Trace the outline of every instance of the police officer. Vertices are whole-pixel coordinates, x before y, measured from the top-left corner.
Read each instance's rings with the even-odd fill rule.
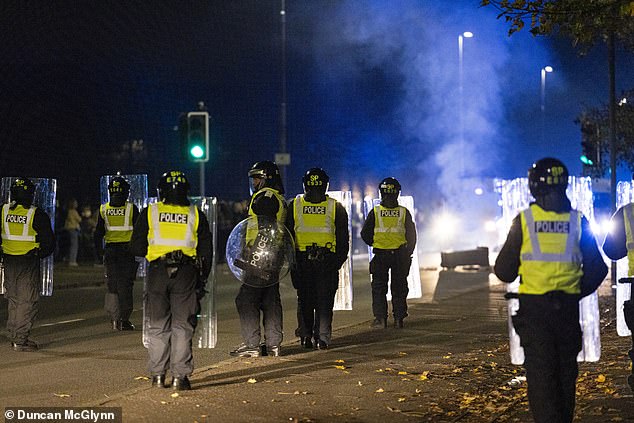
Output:
[[[39,346],[28,338],[37,313],[40,287],[40,260],[53,253],[55,246],[55,239],[49,216],[41,209],[33,205],[35,186],[29,178],[17,177],[10,187],[10,202],[2,206],[2,229],[0,241],[3,255],[5,297],[8,302],[7,328],[12,348],[16,351],[36,351]]]
[[[133,285],[137,269],[137,263],[134,255],[129,252],[129,244],[132,234],[133,226],[139,214],[138,208],[128,200],[130,189],[130,185],[126,179],[120,176],[115,176],[110,180],[108,187],[110,202],[101,205],[97,224],[94,234],[96,247],[99,251],[103,250],[107,291],[105,295],[105,310],[110,316],[113,329],[123,331],[134,330],[134,326],[129,319],[133,309]],[[102,246],[105,239],[105,248]]]
[[[528,171],[529,190],[536,200],[513,220],[507,239],[496,260],[494,271],[500,280],[511,283],[520,275],[519,298],[520,309],[513,318],[513,324],[524,348],[529,404],[535,422],[540,423],[572,422],[574,415],[576,379],[578,375],[577,357],[582,345],[582,334],[579,322],[579,299],[595,291],[606,276],[607,269],[585,217],[572,208],[566,193],[568,182],[568,170],[562,162],[553,158],[544,158],[534,163]]]
[[[283,339],[282,310],[279,288],[279,281],[264,287],[251,286],[243,282],[235,301],[240,320],[243,343],[230,352],[230,356],[249,357],[259,357],[262,351],[271,356],[278,356],[282,353],[280,345]],[[248,173],[252,195],[248,210],[248,217],[254,217],[260,225],[260,220],[272,220],[284,224],[286,213],[286,203],[283,196],[284,189],[279,170],[276,164],[270,161],[259,161],[252,166]],[[264,348],[260,349],[261,335],[260,323],[261,319],[261,312],[263,316],[264,336]]]
[[[611,218],[611,229],[606,237],[603,246],[603,250],[610,259],[615,261],[628,256],[628,275],[630,278],[634,277],[634,203],[629,203],[618,209]],[[628,354],[632,362],[634,362],[634,296],[623,303],[624,312],[624,316],[627,326],[632,332],[633,345]],[[634,390],[634,368],[632,368],[632,373],[628,377],[628,383],[631,389]]]
[[[298,307],[297,311],[298,327],[296,334],[305,348],[312,348],[314,338],[314,347],[318,349],[327,349],[331,342],[332,324],[334,300],[338,286],[338,271],[348,257],[349,245],[348,215],[343,205],[326,194],[330,179],[322,168],[311,168],[303,175],[304,194],[298,196],[290,202],[286,221],[286,225],[294,236],[296,251],[296,267],[291,272],[292,283],[297,290]]]
[[[203,212],[197,207],[191,204],[187,196],[190,186],[186,177],[181,171],[170,171],[163,174],[158,183],[158,203],[151,204],[142,211],[134,227],[130,245],[131,252],[136,256],[145,256],[149,263],[146,288],[147,304],[146,314],[149,321],[147,330],[149,359],[148,366],[153,386],[165,387],[165,373],[169,368],[172,375],[171,387],[175,390],[191,390],[189,378],[193,371],[192,340],[200,307],[199,301],[205,291],[202,283],[211,271],[212,241],[208,222]]]
[[[361,231],[361,236],[365,243],[373,247],[374,256],[370,263],[370,272],[372,276],[372,304],[374,319],[371,328],[386,328],[388,311],[387,301],[388,281],[391,277],[391,288],[394,328],[403,328],[403,319],[408,316],[406,299],[409,291],[407,279],[417,239],[416,229],[410,212],[405,207],[398,205],[398,199],[401,189],[400,183],[394,177],[389,177],[382,180],[379,186],[381,202],[369,212]]]

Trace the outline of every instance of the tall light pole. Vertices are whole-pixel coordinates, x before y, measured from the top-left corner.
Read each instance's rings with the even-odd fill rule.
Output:
[[[287,177],[286,166],[291,163],[285,159],[287,156],[287,79],[286,34],[286,13],[285,0],[281,0],[280,9],[281,39],[281,65],[282,69],[281,86],[280,123],[280,135],[279,144],[280,158],[284,158],[280,164],[281,177],[284,186],[286,187],[286,179]]]
[[[541,69],[541,94],[540,98],[541,120],[541,139],[542,143],[545,142],[545,94],[546,74],[553,72],[553,68],[550,66],[546,66]]]
[[[472,38],[474,33],[467,31],[458,36],[459,69],[459,110],[460,132],[459,136],[460,138],[460,151],[464,153],[464,129],[465,125],[464,118],[464,80],[463,57],[463,50],[464,38]],[[461,154],[461,169],[461,176],[464,176],[464,154]]]

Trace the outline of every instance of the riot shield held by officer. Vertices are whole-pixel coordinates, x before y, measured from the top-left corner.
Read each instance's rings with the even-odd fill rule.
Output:
[[[146,286],[148,327],[148,369],[152,378],[152,386],[166,387],[166,374],[169,369],[172,375],[171,387],[175,390],[191,390],[189,378],[193,371],[192,350],[192,339],[195,329],[200,296],[204,289],[200,284],[200,280],[206,280],[211,269],[212,249],[212,239],[208,221],[203,212],[189,202],[188,195],[190,187],[187,177],[181,171],[170,171],[163,174],[157,185],[159,202],[150,205],[142,211],[134,227],[130,247],[132,253],[137,256],[145,256],[149,263]]]
[[[104,300],[104,308],[110,317],[111,325],[113,330],[125,331],[134,330],[135,326],[129,321],[133,310],[133,286],[137,270],[137,263],[134,255],[130,253],[129,246],[134,224],[139,215],[139,210],[133,203],[129,201],[130,185],[126,179],[119,174],[111,178],[107,186],[109,201],[100,206],[98,219],[94,234],[96,248],[100,253],[103,249],[105,277],[107,290]]]
[[[587,220],[581,213],[573,209],[566,193],[568,182],[568,170],[562,162],[553,158],[544,158],[534,163],[528,170],[528,183],[530,191],[535,200],[513,220],[508,236],[496,260],[494,271],[497,277],[504,282],[512,283],[519,275],[519,309],[513,319],[513,325],[524,349],[529,405],[534,419],[537,423],[556,422],[571,422],[574,416],[576,380],[578,373],[577,356],[581,349],[582,334],[579,322],[579,299],[595,291],[607,274],[607,268],[599,251]]]
[[[296,196],[289,204],[286,225],[294,236],[296,252],[296,266],[291,272],[292,283],[297,291],[297,316],[298,326],[295,332],[304,348],[327,349],[331,343],[334,299],[338,288],[339,278],[339,270],[347,258],[349,246],[348,215],[343,205],[327,195],[330,178],[322,168],[310,168],[303,177],[304,194]]]
[[[29,338],[32,326],[38,311],[40,276],[40,260],[52,254],[55,247],[55,239],[49,216],[41,208],[34,205],[35,186],[29,178],[19,177],[12,182],[10,189],[10,202],[2,206],[3,229],[0,238],[4,267],[4,295],[8,302],[7,328],[12,348],[16,351],[25,352],[38,350],[38,344]]]

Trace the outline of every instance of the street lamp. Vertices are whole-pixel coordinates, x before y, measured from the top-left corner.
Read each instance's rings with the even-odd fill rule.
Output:
[[[540,100],[541,118],[542,122],[541,129],[541,136],[542,142],[545,142],[545,133],[544,135],[545,129],[545,94],[546,74],[553,72],[553,68],[550,66],[546,66],[541,69],[541,93]]]
[[[471,32],[467,31],[458,36],[459,67],[459,102],[460,138],[460,151],[464,153],[464,100],[463,96],[464,88],[463,51],[464,38],[471,38],[475,35]],[[461,176],[464,176],[464,155],[461,154]]]

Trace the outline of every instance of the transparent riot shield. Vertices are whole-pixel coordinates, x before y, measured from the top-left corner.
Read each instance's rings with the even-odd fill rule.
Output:
[[[518,296],[519,280],[518,279],[512,283],[507,284],[507,293],[504,297],[507,299],[508,325],[510,344],[510,349],[511,363],[515,365],[522,365],[525,358],[523,349],[520,344],[520,339],[514,328],[512,321],[512,317],[516,315],[519,309],[519,300]]]
[[[416,246],[413,253],[409,274],[407,279],[409,291],[407,298],[422,298],[422,291],[420,277],[420,268],[418,258],[418,247]],[[399,205],[403,206],[408,209],[411,214],[413,219],[415,219],[414,201],[412,196],[404,196],[400,195],[398,199]],[[369,213],[375,206],[380,204],[380,199],[366,197],[364,200],[364,217],[366,218]],[[369,260],[371,261],[373,257],[373,249],[369,245],[368,250]],[[388,292],[387,297],[388,301],[391,300],[391,291],[390,284],[388,284]]]
[[[631,284],[627,283],[616,283],[616,301],[617,323],[617,334],[620,336],[630,336],[632,332],[627,326],[624,314],[624,302],[630,299],[631,293]],[[634,182],[624,181],[626,182],[618,182],[616,190],[617,196],[617,209],[629,203],[634,202]],[[627,256],[617,261],[617,281],[628,277],[629,261]]]
[[[212,241],[213,253],[211,271],[205,283],[206,294],[201,301],[200,306],[200,311],[197,317],[197,326],[193,338],[193,346],[200,348],[215,348],[217,341],[217,316],[215,299],[216,297],[216,288],[215,283],[216,279],[217,247],[217,199],[214,197],[189,197],[190,201],[198,207],[205,215],[209,224],[212,237]],[[147,272],[143,278],[144,282],[143,297],[143,332],[142,339],[143,345],[147,348],[149,345],[148,333],[149,323],[149,317],[147,313]],[[151,204],[157,201],[157,197],[151,197],[147,199],[147,204]],[[147,261],[143,259],[145,263],[147,269]]]
[[[255,217],[251,216],[236,224],[227,239],[226,256],[228,267],[239,282],[255,288],[263,288],[276,284],[289,273],[291,267],[295,260],[295,250],[293,238],[285,225],[275,220],[261,216]]]
[[[56,189],[57,183],[56,179],[42,178],[30,178],[35,186],[34,205],[46,212],[51,222],[51,227],[54,229],[56,205]],[[53,279],[54,257],[51,255],[44,259],[40,260],[40,272],[41,280],[40,295],[45,296],[52,296],[53,290]],[[0,192],[1,205],[10,201],[10,186],[17,177],[3,177],[1,181]],[[4,294],[4,267],[0,265],[0,294]]]
[[[577,361],[595,362],[599,360],[601,350],[598,301],[598,293],[594,293],[583,298],[579,303],[580,325],[583,332],[582,349],[577,357]],[[500,225],[500,239],[505,239],[512,221],[519,212],[527,208],[533,199],[528,188],[528,178],[517,178],[512,180],[497,180],[495,185],[499,187],[502,204],[502,220],[505,225]],[[592,196],[591,177],[576,177],[570,176],[566,193],[571,202],[573,208],[582,212],[589,221],[594,219]],[[514,303],[510,297],[508,306],[509,325],[509,337],[511,349],[511,360],[513,364],[523,364],[524,349],[520,346],[520,339],[513,327],[511,317],[519,308],[519,302]],[[506,289],[517,289],[510,287]]]
[[[216,285],[217,241],[217,228],[218,216],[217,199],[214,197],[192,197],[192,202],[200,208],[207,218],[212,236],[212,241],[213,253],[211,271],[205,283],[206,294],[201,300],[200,309],[196,331],[193,340],[193,345],[199,348],[215,348],[217,341],[217,329],[216,294]]]
[[[148,282],[147,273],[148,261],[144,258],[140,258],[142,259],[141,263],[145,269],[142,275],[143,281],[143,331],[142,340],[143,344],[147,349],[149,346],[149,340],[147,335],[149,326],[149,317],[147,313],[147,286]],[[147,205],[155,203],[158,201],[158,197],[149,197],[147,201]]]
[[[100,178],[100,184],[101,204],[104,204],[110,201],[108,189],[108,185],[113,177],[119,176],[125,178],[130,185],[129,201],[133,203],[138,209],[140,211],[148,205],[148,183],[146,174],[134,174],[132,175],[105,175]],[[147,269],[147,264],[143,257],[137,257],[138,266],[137,269],[137,277],[141,278],[145,276]]]
[[[352,241],[351,237],[352,231],[352,195],[350,191],[328,191],[327,195],[336,200],[344,206],[348,215],[349,249],[347,259],[339,270],[339,278],[338,289],[335,297],[333,310],[352,310],[353,300],[352,262]]]

